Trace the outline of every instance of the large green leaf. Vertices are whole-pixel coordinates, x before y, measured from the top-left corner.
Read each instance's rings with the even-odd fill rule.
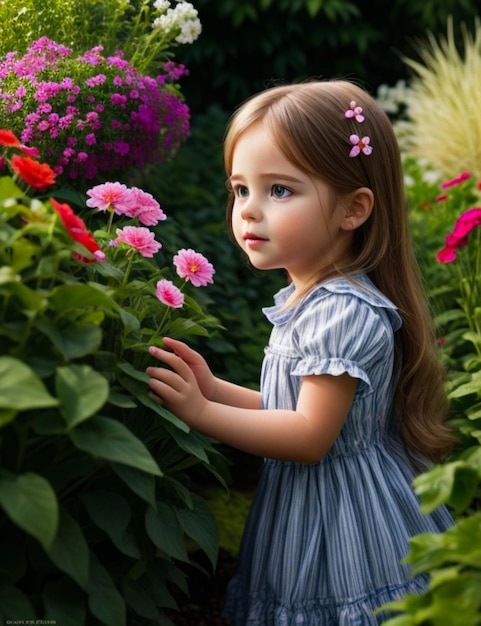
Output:
[[[477,471],[465,461],[456,461],[442,465],[437,465],[427,472],[418,476],[413,482],[416,493],[421,499],[421,508],[424,513],[428,513],[435,509],[442,504],[447,503],[460,511],[464,510],[469,504],[473,498],[478,481]]]
[[[56,377],[56,391],[61,402],[61,411],[69,428],[73,428],[99,411],[108,399],[109,391],[109,385],[107,380],[88,365],[71,365],[57,368]]]
[[[107,534],[115,546],[123,553],[135,559],[139,559],[141,555],[133,535],[129,532],[128,528],[131,518],[131,512],[130,507],[126,500],[118,494],[110,492],[101,491],[84,493],[81,497],[93,522]]]
[[[151,620],[155,623],[160,620],[160,614],[153,600],[143,587],[138,582],[125,579],[123,587],[124,595],[127,603],[138,615],[146,619]]]
[[[48,304],[47,300],[43,296],[39,295],[36,291],[30,288],[26,285],[18,281],[18,280],[10,282],[4,290],[8,292],[10,295],[14,295],[20,302],[25,311],[32,312],[37,312],[46,308]],[[7,282],[8,275],[3,274],[2,278]]]
[[[36,616],[34,610],[30,601],[18,588],[11,585],[0,585],[0,617],[3,618],[2,625],[4,624],[12,623],[10,624],[18,623],[18,618],[22,616],[23,623],[27,623],[23,620],[34,620]]]
[[[80,309],[92,307],[100,307],[108,311],[116,311],[118,307],[117,303],[103,290],[95,286],[84,284],[72,284],[68,285],[62,285],[55,289],[50,299],[51,306],[58,312],[64,312],[71,309]]]
[[[92,613],[99,619],[101,623],[110,626],[126,626],[126,614],[125,603],[121,595],[115,585],[109,573],[100,563],[94,553],[91,553],[90,562],[90,580],[89,607]]]
[[[69,436],[76,447],[97,457],[124,464],[154,475],[160,476],[161,472],[157,464],[144,444],[123,424],[113,419],[101,416],[96,416],[68,432]]]
[[[150,507],[147,510],[145,520],[147,533],[154,545],[161,549],[167,555],[182,561],[188,562],[189,560],[186,548],[184,533],[173,508],[164,502],[158,502],[156,511]]]
[[[58,532],[54,540],[47,553],[52,561],[59,569],[67,574],[84,590],[88,590],[89,576],[89,552],[88,545],[81,529],[77,522],[65,511],[61,509],[59,519],[59,525]]]
[[[0,179],[0,196],[3,200],[7,199],[18,198],[23,198],[25,194],[16,184],[11,176],[2,176]]]
[[[456,524],[443,533],[425,533],[414,537],[410,540],[411,548],[408,561],[413,564],[413,569],[415,573],[428,571],[449,563],[460,563],[481,569],[481,511],[468,517],[460,519]]]
[[[45,334],[64,358],[68,361],[92,354],[99,348],[102,340],[102,331],[96,324],[91,324],[72,322],[63,322],[61,326],[57,326],[51,319],[44,317],[37,321],[37,326],[40,331]]]
[[[73,582],[66,577],[53,583],[47,583],[43,596],[43,600],[45,607],[45,619],[42,623],[47,624],[49,619],[55,624],[63,626],[85,626],[85,622],[87,611],[85,595]]]
[[[151,474],[146,473],[129,466],[115,463],[112,463],[111,466],[113,470],[127,485],[130,489],[154,508],[156,508],[155,493],[155,477]]]
[[[192,511],[186,509],[174,508],[180,523],[186,534],[194,540],[207,555],[215,569],[218,555],[219,533],[215,517],[204,500],[195,494],[191,494],[194,507]]]
[[[49,482],[37,474],[33,473],[27,473],[19,475],[15,475],[0,469],[0,505],[11,520],[26,532],[40,541],[44,548],[48,550],[54,540],[58,527],[58,505],[55,493]]]
[[[3,356],[0,359],[0,408],[5,409],[15,409],[18,411],[56,406],[59,404],[59,400],[50,395],[40,378],[36,375],[34,371],[20,360],[13,357]]]

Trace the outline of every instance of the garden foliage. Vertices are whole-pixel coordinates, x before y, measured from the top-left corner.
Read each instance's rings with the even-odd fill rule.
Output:
[[[20,144],[10,132],[0,131],[0,143],[7,144],[5,159],[15,174],[0,176],[0,547],[2,554],[0,585],[0,616],[2,620],[48,618],[74,626],[97,623],[115,626],[126,624],[170,624],[162,609],[176,607],[169,589],[187,586],[178,563],[189,561],[187,537],[202,549],[215,567],[218,537],[214,518],[204,501],[191,490],[188,469],[199,463],[222,482],[222,459],[210,440],[190,432],[180,420],[149,398],[145,368],[149,364],[148,345],[161,345],[164,334],[182,339],[218,327],[218,321],[206,313],[188,291],[212,283],[213,268],[201,254],[182,248],[173,259],[159,251],[161,244],[144,224],[155,225],[166,217],[156,202],[142,190],[118,184],[103,184],[90,190],[85,219],[97,226],[93,233],[69,206],[45,195],[34,198],[26,195],[25,178],[47,194],[54,171],[23,153],[33,150]]]
[[[422,510],[428,513],[444,503],[451,507],[456,523],[444,533],[418,535],[411,540],[411,549],[407,561],[412,564],[414,573],[429,573],[431,581],[427,592],[420,596],[410,596],[389,605],[391,609],[400,611],[400,615],[386,622],[386,626],[414,626],[419,625],[440,626],[473,626],[480,623],[481,609],[481,444],[481,283],[480,267],[481,257],[481,182],[466,171],[445,182],[427,165],[408,158],[405,163],[411,212],[411,223],[438,328],[440,353],[448,373],[447,387],[451,403],[451,424],[461,441],[446,464],[436,466],[415,480],[414,487],[421,500]]]

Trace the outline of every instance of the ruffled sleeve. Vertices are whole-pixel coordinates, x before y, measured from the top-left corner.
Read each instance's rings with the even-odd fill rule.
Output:
[[[393,327],[386,309],[349,293],[334,293],[324,290],[312,294],[295,317],[293,339],[296,350],[300,358],[292,372],[294,376],[330,374],[336,376],[346,373],[360,381],[356,395],[365,395],[372,392],[372,371],[381,366],[387,357],[392,358],[393,350]]]

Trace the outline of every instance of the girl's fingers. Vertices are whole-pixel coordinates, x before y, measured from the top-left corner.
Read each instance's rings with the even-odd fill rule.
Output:
[[[180,356],[178,356],[174,353],[152,346],[148,349],[150,354],[170,367],[181,377],[187,380],[191,374],[191,369]],[[147,375],[155,375],[154,371],[159,368],[148,367],[146,371]]]

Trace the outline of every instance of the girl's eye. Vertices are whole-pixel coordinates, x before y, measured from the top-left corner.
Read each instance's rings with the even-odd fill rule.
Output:
[[[242,185],[238,185],[235,189],[235,194],[239,197],[247,197],[248,195],[248,191],[247,187]]]
[[[288,197],[291,193],[287,188],[281,185],[274,185],[271,192],[274,197],[277,198],[284,198]]]

